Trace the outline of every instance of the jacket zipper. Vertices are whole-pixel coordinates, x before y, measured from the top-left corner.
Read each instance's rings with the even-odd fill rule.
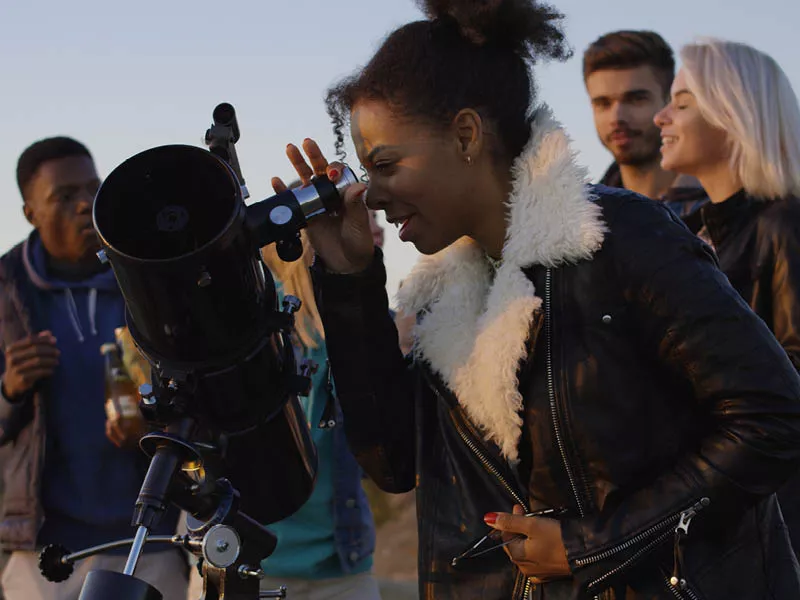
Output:
[[[684,589],[679,589],[671,584],[670,577],[668,576],[664,576],[664,580],[667,587],[674,597],[680,600],[701,600],[687,585]]]
[[[546,268],[545,297],[545,330],[547,346],[547,363],[546,367],[548,392],[553,425],[557,443],[573,495],[575,499],[580,517],[585,517],[585,506],[579,492],[574,472],[569,462],[559,418],[555,390],[552,354],[552,331],[551,298],[552,268]]]
[[[666,529],[660,535],[625,561],[597,579],[588,584],[588,589],[595,587],[604,581],[634,564],[642,557],[667,540],[674,533],[669,526],[681,524],[688,516],[689,520],[701,510],[707,506],[710,502],[708,498],[702,498],[687,509],[669,517],[652,526],[643,532],[610,549],[598,553],[575,561],[577,567],[584,567],[602,561],[642,542],[663,529]],[[675,591],[679,591],[675,586],[671,586]]]
[[[491,461],[459,421],[457,418],[452,419],[458,433],[462,440],[478,459],[481,464],[487,472],[494,476],[508,494],[520,505],[528,512],[529,510],[528,504],[520,495]],[[439,395],[438,389],[436,392]]]
[[[518,504],[523,507],[526,512],[529,512],[529,507],[527,503],[502,474],[483,451],[466,429],[464,425],[454,416],[452,419],[457,432],[464,443],[476,457],[485,470],[496,479],[501,486],[514,500]],[[517,577],[517,582],[521,576],[526,579],[520,600],[529,600],[532,586],[531,579],[520,572]],[[434,389],[437,395],[441,398],[439,391],[435,387]]]
[[[555,435],[561,457],[578,510],[580,516],[584,517],[586,513],[585,506],[578,489],[577,482],[574,472],[569,462],[559,418],[559,413],[556,399],[552,349],[552,269],[547,267],[545,275],[545,325],[546,347],[546,372],[549,401]],[[528,579],[526,586],[526,594],[523,598],[528,599],[532,581]],[[594,600],[599,600],[601,596],[597,595]]]
[[[526,577],[526,581],[521,598],[521,600],[530,600],[531,593],[532,587],[532,583],[531,579]]]
[[[674,557],[673,574],[668,580],[669,586],[677,593],[682,593],[693,600],[697,597],[691,590],[687,581],[683,576],[683,546],[689,534],[689,527],[692,521],[699,512],[710,504],[709,498],[703,498],[690,508],[681,513],[679,522],[675,528],[674,533]]]
[[[577,567],[585,567],[607,559],[614,555],[640,543],[659,531],[677,523],[679,519],[679,515],[673,515],[631,538],[617,546],[587,557],[575,560]],[[671,535],[671,532],[667,531],[667,536]]]
[[[652,550],[669,539],[672,534],[670,531],[666,531],[644,547],[639,550],[632,556],[609,571],[600,577],[592,581],[588,584],[587,589],[591,590],[615,575],[623,571],[637,562],[641,558],[647,554]]]
[[[655,533],[671,525],[677,525],[680,521],[682,516],[691,511],[698,512],[708,505],[709,501],[706,497],[695,503],[689,508],[667,518],[652,526],[643,532],[624,542],[617,546],[590,556],[576,560],[576,565],[582,567],[597,563],[631,547],[643,541]]]
[[[551,412],[556,439],[561,457],[580,516],[586,516],[585,505],[578,489],[577,479],[569,461],[560,424],[555,388],[552,351],[552,269],[547,267],[545,282],[545,330],[547,345],[547,381]],[[604,560],[641,542],[666,527],[683,521],[686,515],[691,512],[689,520],[700,510],[708,505],[709,500],[704,498],[690,508],[655,525],[620,545],[590,557],[576,560],[576,565],[582,567]],[[668,539],[671,535],[671,531],[666,531],[655,540],[637,552],[630,558],[601,577],[591,582],[588,586],[588,590],[634,563],[642,556]],[[675,596],[682,599],[700,600],[687,585],[681,591],[667,577],[666,582]],[[526,585],[526,592],[524,598],[528,598],[531,582],[529,578]],[[599,595],[594,599],[600,599]]]
[[[569,463],[559,421],[555,393],[552,357],[551,295],[552,270],[548,267],[546,271],[545,300],[545,327],[547,342],[547,381],[551,412],[557,441],[562,459],[578,509],[580,516],[585,516],[585,507],[578,491],[575,476]],[[493,475],[513,498],[527,511],[528,507],[507,481],[491,463],[479,447],[467,434],[459,422],[454,420],[458,432],[461,438],[477,457],[487,471]],[[531,578],[526,578],[522,599],[527,600],[530,596],[532,585]]]
[[[557,442],[562,459],[580,516],[585,516],[585,506],[578,490],[576,479],[573,471],[569,463],[559,419],[555,391],[552,351],[551,296],[552,269],[547,267],[546,272],[545,299],[545,328],[547,343],[547,382],[551,413]],[[506,491],[528,512],[528,504],[519,495],[486,456],[475,442],[470,437],[461,424],[454,419],[453,421],[460,436],[464,442],[476,456],[487,471],[494,476]],[[531,578],[527,578],[521,599],[525,600],[529,598],[532,587]]]

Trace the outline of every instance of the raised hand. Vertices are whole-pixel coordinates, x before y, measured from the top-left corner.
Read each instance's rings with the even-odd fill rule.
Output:
[[[349,187],[344,194],[343,205],[338,214],[319,217],[311,221],[308,228],[309,238],[315,250],[330,271],[345,274],[363,271],[370,265],[374,254],[374,244],[370,227],[368,212],[363,200],[367,187],[362,182]],[[303,185],[308,185],[313,176],[327,175],[330,180],[336,182],[341,176],[343,167],[342,163],[329,163],[314,140],[306,139],[303,143],[303,151],[293,144],[287,145],[286,154],[297,173]],[[280,178],[273,178],[271,182],[274,190],[279,193],[288,188]]]
[[[9,399],[18,398],[30,391],[41,380],[52,375],[59,363],[60,352],[57,347],[55,337],[47,330],[11,343],[5,350],[5,370],[2,381],[3,391]]]

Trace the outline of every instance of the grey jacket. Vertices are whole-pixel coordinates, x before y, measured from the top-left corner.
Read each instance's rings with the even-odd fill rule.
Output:
[[[11,445],[4,466],[4,479],[5,489],[0,526],[0,543],[6,551],[34,549],[38,532],[43,522],[43,512],[40,499],[41,476],[44,457],[45,439],[44,398],[47,384],[42,384],[26,397],[12,404],[0,393],[0,445]],[[5,349],[12,343],[35,332],[38,315],[37,291],[29,278],[23,263],[23,244],[21,243],[0,258],[0,375],[5,371]]]

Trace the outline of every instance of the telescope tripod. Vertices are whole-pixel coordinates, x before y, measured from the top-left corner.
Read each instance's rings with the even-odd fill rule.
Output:
[[[264,575],[260,568],[261,561],[273,552],[277,544],[275,536],[255,520],[239,510],[239,494],[226,478],[214,479],[205,471],[201,445],[187,441],[194,424],[192,418],[183,418],[168,426],[164,432],[152,433],[142,438],[140,445],[152,458],[137,501],[133,521],[137,528],[135,537],[116,541],[72,553],[62,546],[52,545],[44,548],[39,557],[40,570],[46,579],[55,582],[64,581],[70,576],[76,562],[110,550],[130,545],[130,551],[123,573],[97,570],[89,572],[83,585],[79,600],[162,600],[162,594],[148,583],[134,577],[136,567],[146,543],[166,544],[185,549],[198,557],[203,581],[203,594],[200,600],[252,600],[260,598],[286,598],[286,587],[268,591],[260,591],[260,581]],[[168,506],[168,500],[189,513],[186,535],[156,536],[148,535]],[[152,388],[143,385],[143,404],[155,404]]]

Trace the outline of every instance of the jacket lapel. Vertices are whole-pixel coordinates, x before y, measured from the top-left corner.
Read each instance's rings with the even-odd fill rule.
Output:
[[[487,440],[496,443],[507,461],[518,461],[517,447],[521,431],[523,399],[518,389],[518,370],[527,353],[529,333],[542,327],[540,318],[534,328],[534,316],[543,303],[523,269],[535,265],[554,267],[590,258],[602,245],[605,228],[600,209],[588,195],[588,173],[577,164],[566,134],[546,109],[541,109],[534,120],[530,142],[512,167],[513,185],[508,204],[508,223],[502,263],[493,277],[484,253],[473,240],[464,238],[438,253],[420,260],[397,295],[401,310],[420,315],[415,331],[415,354],[425,360],[455,394],[468,417]]]

